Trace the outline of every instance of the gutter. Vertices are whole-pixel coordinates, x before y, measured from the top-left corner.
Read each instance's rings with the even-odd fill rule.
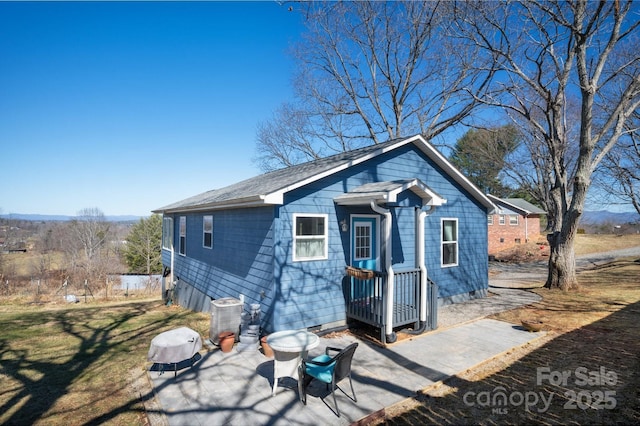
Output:
[[[392,216],[390,210],[384,208],[376,204],[376,199],[371,199],[370,204],[373,211],[385,216],[384,227],[385,249],[385,267],[387,274],[387,285],[385,297],[386,304],[384,313],[385,317],[385,339],[387,343],[393,343],[396,341],[397,337],[393,330],[393,305],[394,283],[394,273],[392,263],[392,226]]]
[[[153,210],[152,213],[163,214],[170,214],[196,212],[236,208],[257,207],[272,205],[282,205],[281,201],[262,195],[240,198],[232,200],[233,202],[226,201],[205,203],[189,206],[169,206]]]

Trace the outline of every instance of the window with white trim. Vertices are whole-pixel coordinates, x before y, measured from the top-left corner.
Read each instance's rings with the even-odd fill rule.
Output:
[[[212,248],[213,242],[213,215],[204,215],[203,218],[203,248]]]
[[[519,216],[517,215],[509,215],[509,224],[512,225],[518,225],[519,223]]]
[[[163,249],[171,250],[173,247],[173,239],[174,233],[173,222],[173,218],[169,217],[163,217],[162,245]]]
[[[493,225],[494,221],[493,219],[493,215],[488,215],[487,217],[488,225]]]
[[[328,258],[328,215],[320,214],[293,214],[293,261],[319,260]]]
[[[180,216],[179,221],[179,254],[184,255],[186,254],[186,216]]]
[[[360,260],[371,259],[372,255],[372,241],[373,243],[372,234],[372,222],[359,222],[354,225],[354,260]]]
[[[505,216],[506,215],[503,214],[499,215],[499,225],[505,225]]]
[[[442,262],[442,266],[456,266],[458,263],[458,219],[441,219],[441,242]]]

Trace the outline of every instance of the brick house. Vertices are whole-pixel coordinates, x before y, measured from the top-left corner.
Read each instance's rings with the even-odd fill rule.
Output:
[[[487,216],[488,222],[488,254],[493,255],[503,250],[511,248],[516,245],[538,240],[540,236],[540,219],[546,212],[523,199],[517,198],[510,198],[502,199],[488,194],[488,198],[497,206],[497,209]]]

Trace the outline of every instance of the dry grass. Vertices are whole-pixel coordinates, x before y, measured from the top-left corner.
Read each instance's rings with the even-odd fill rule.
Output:
[[[575,250],[576,255],[585,255],[640,246],[640,234],[621,235],[593,234],[580,234],[576,235]],[[493,256],[498,260],[508,262],[530,262],[543,260],[547,260],[549,255],[549,249],[548,244],[542,236],[539,241],[522,244],[502,251]]]
[[[122,425],[147,424],[147,416],[143,403],[153,397],[148,390],[138,389],[136,393],[131,385],[131,377],[140,375],[148,365],[146,359],[149,342],[157,333],[179,326],[187,326],[208,336],[209,319],[206,314],[190,312],[174,306],[166,307],[159,301],[137,301],[123,303],[107,302],[58,306],[0,305],[0,322],[3,326],[0,342],[0,380],[2,384],[0,395],[0,424],[26,424],[67,425],[104,423]]]
[[[640,317],[640,260],[628,259],[618,261],[597,269],[581,273],[579,279],[583,288],[578,292],[564,292],[557,290],[535,289],[543,298],[542,302],[493,316],[494,318],[517,324],[523,319],[537,319],[543,321],[548,332],[546,336],[448,380],[440,385],[425,389],[422,394],[386,410],[385,418],[371,423],[394,425],[451,424],[636,424],[640,421],[640,329],[637,325]],[[538,381],[538,370],[545,367],[551,372],[569,372],[566,383],[554,384],[547,380]],[[608,378],[606,383],[581,383],[581,378],[575,374],[580,367],[594,378]],[[517,404],[519,395],[540,399],[526,410],[525,404]],[[514,398],[503,405],[495,398],[500,392]],[[545,408],[542,396],[551,402]],[[483,404],[483,396],[489,397],[488,403]],[[611,373],[615,373],[617,380],[611,380]]]
[[[3,260],[8,269],[11,269],[12,275],[29,277],[37,273],[42,262],[46,262],[49,266],[50,271],[56,271],[60,269],[64,262],[64,255],[60,252],[54,252],[44,255],[31,251],[24,253],[20,252],[3,254]]]
[[[597,253],[605,250],[608,251],[640,246],[640,234],[618,235],[596,234],[577,234],[575,249],[577,255]]]
[[[622,262],[581,274],[582,292],[568,293],[539,289],[545,299],[540,303],[502,314],[496,318],[517,323],[523,318],[542,318],[549,333],[546,337],[458,376],[437,388],[425,390],[424,394],[388,410],[388,424],[461,423],[639,423],[640,369],[637,355],[640,351],[640,335],[638,326],[640,293],[639,289],[640,263],[628,261]],[[154,398],[145,387],[132,384],[132,378],[144,376],[148,345],[155,334],[184,324],[206,336],[209,328],[209,316],[163,305],[157,300],[136,300],[118,303],[90,301],[74,305],[41,305],[22,303],[0,304],[0,384],[0,424],[32,424],[65,425],[109,423],[119,425],[145,424],[149,421],[144,406]],[[619,383],[612,388],[616,393],[617,407],[613,410],[564,410],[562,406],[563,388],[535,385],[536,367],[548,366],[554,370],[573,369],[581,365],[595,371],[602,366],[619,374]],[[506,387],[510,392],[536,390],[551,391],[559,402],[544,413],[525,412],[522,407],[515,407],[506,414],[495,414],[489,408],[469,407],[463,401],[464,393],[490,391],[499,386]],[[593,240],[608,248],[640,245],[640,239],[594,236]],[[592,236],[580,236],[588,248]]]

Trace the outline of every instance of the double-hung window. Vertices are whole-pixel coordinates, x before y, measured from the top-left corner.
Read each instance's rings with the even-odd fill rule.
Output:
[[[328,259],[328,216],[321,214],[293,214],[293,261],[315,260]]]
[[[179,221],[179,254],[184,255],[186,254],[186,216],[180,216]]]
[[[493,225],[494,221],[493,219],[493,215],[491,214],[492,215],[488,215],[487,218],[488,225]]]
[[[509,215],[509,224],[517,226],[519,223],[519,219],[518,215]]]
[[[442,266],[456,266],[458,263],[458,219],[442,219],[441,224],[441,242],[442,262]]]
[[[212,248],[213,244],[213,215],[204,215],[203,218],[203,248]]]
[[[173,247],[173,239],[174,235],[173,222],[173,218],[169,217],[163,217],[163,225],[162,242],[162,246],[164,249],[171,250]]]

